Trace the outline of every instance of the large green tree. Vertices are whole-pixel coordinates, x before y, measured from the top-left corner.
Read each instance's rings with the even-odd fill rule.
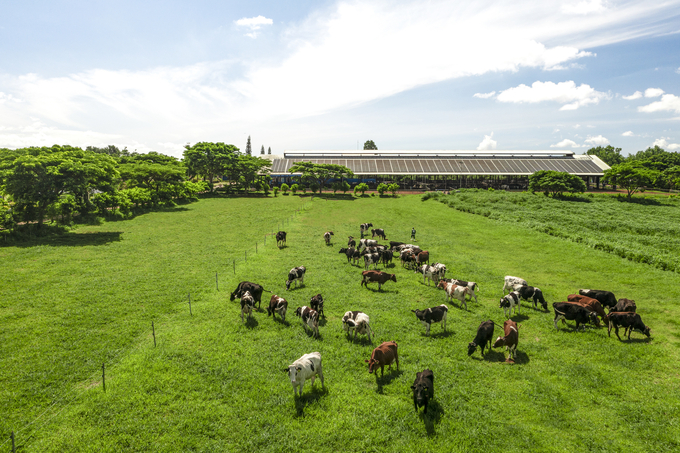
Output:
[[[625,158],[621,154],[621,148],[615,148],[610,145],[605,147],[599,146],[590,149],[585,153],[588,155],[594,155],[598,157],[608,165],[611,166],[622,163]]]
[[[544,192],[545,194],[560,195],[565,192],[574,193],[584,193],[587,187],[584,181],[576,175],[570,174],[566,172],[562,172],[547,170],[540,170],[529,176],[529,190],[532,192]]]
[[[231,185],[238,189],[239,188],[248,189],[259,184],[261,182],[266,182],[270,179],[269,175],[272,162],[268,159],[245,154],[239,154],[236,160],[228,167],[227,172]]]
[[[366,150],[378,150],[377,146],[376,145],[373,140],[367,140],[364,144],[363,149]]]
[[[647,187],[652,186],[661,175],[661,171],[650,168],[644,162],[634,161],[628,161],[614,166],[604,172],[604,182],[620,186],[627,190],[629,200],[634,193],[644,191]]]
[[[642,162],[646,166],[653,169],[663,171],[674,166],[680,166],[680,153],[676,152],[668,152],[658,146],[650,147],[643,151],[639,151],[633,155],[629,156],[628,161]]]
[[[304,161],[302,162],[298,162],[292,166],[289,170],[290,173],[302,173],[302,179],[306,181],[317,181],[320,185],[321,192],[323,190],[324,186],[330,179],[341,179],[345,177],[349,177],[354,175],[352,171],[345,166],[334,164],[318,164]]]
[[[200,142],[190,146],[185,146],[184,157],[184,162],[190,177],[197,176],[201,177],[208,182],[211,193],[214,189],[214,181],[215,177],[233,173],[231,170],[236,164],[240,155],[237,147],[220,142],[216,143],[208,142]]]

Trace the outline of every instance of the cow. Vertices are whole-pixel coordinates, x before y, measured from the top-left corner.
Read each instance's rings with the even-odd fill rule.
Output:
[[[388,281],[392,281],[397,282],[395,274],[390,274],[385,272],[373,270],[362,271],[362,277],[361,286],[366,286],[367,288],[368,283],[377,282],[379,286],[379,291],[381,290],[381,286]]]
[[[281,318],[281,320],[285,322],[285,316],[288,306],[288,302],[284,298],[277,296],[279,295],[272,294],[268,308],[267,307],[268,316],[273,316],[274,320],[277,312]]]
[[[240,301],[241,309],[241,314],[242,322],[244,322],[244,314],[247,314],[248,318],[252,317],[252,312],[254,308],[254,299],[252,295],[251,295],[249,291],[245,291],[241,297]]]
[[[434,263],[432,266],[437,269],[438,269],[440,279],[446,278],[445,277],[445,275],[447,271],[447,269],[445,265],[441,263]]]
[[[591,312],[584,307],[573,302],[556,302],[552,305],[555,313],[554,324],[556,330],[559,330],[557,323],[560,319],[572,320],[576,321],[576,329],[578,330],[580,324],[583,324],[583,329],[585,332],[585,324],[589,322],[599,326],[596,313]]]
[[[345,254],[347,258],[347,262],[350,263],[351,260],[355,249],[350,247],[348,248],[340,248],[339,253],[340,254]]]
[[[284,231],[280,231],[276,233],[277,246],[279,247],[283,247],[286,243],[286,237],[287,233]]]
[[[371,229],[372,237],[378,236],[380,238],[384,240],[386,240],[386,237],[383,229]]]
[[[366,232],[374,225],[371,223],[363,223],[365,224],[361,224],[360,227],[361,238],[363,238],[365,232]]]
[[[380,254],[378,253],[368,253],[364,255],[364,257],[365,269],[369,269],[370,265],[373,264],[374,269],[377,269],[377,266],[380,260]]]
[[[543,309],[547,311],[547,303],[544,298],[542,291],[536,287],[525,285],[515,285],[514,290],[517,291],[521,299],[527,301],[531,298],[532,299],[534,308],[537,308],[539,302]]]
[[[476,336],[473,341],[468,344],[468,356],[471,356],[475,351],[478,346],[481,348],[481,353],[483,357],[484,354],[484,350],[488,342],[488,348],[487,353],[491,350],[493,334],[494,330],[495,324],[491,319],[486,321],[482,322],[478,328]]]
[[[403,250],[409,249],[416,255],[423,251],[421,249],[419,246],[411,244],[405,244],[402,249]]]
[[[579,294],[595,299],[596,299],[601,303],[603,307],[607,307],[610,312],[613,308],[617,305],[617,300],[615,296],[612,292],[603,290],[579,289]]]
[[[360,239],[359,251],[363,248],[374,247],[376,247],[378,244],[376,240],[366,239]]]
[[[504,322],[503,330],[504,328],[504,337],[498,337],[493,345],[494,348],[506,346],[509,354],[505,362],[514,362],[514,358],[516,357],[516,350],[519,337],[517,323],[509,319]]]
[[[365,362],[369,364],[369,374],[376,372],[377,377],[377,369],[381,368],[381,377],[384,377],[384,367],[388,365],[388,371],[391,371],[391,364],[396,362],[397,370],[399,369],[398,350],[398,345],[393,340],[388,342],[384,342],[373,350],[371,356],[370,360],[365,360]]]
[[[636,312],[636,306],[635,301],[629,299],[623,298],[619,299],[615,307],[610,311],[615,312]]]
[[[366,314],[360,311],[347,311],[342,318],[343,325],[343,329],[347,331],[349,337],[354,330],[354,340],[356,340],[357,333],[368,335],[368,339],[372,344],[371,337],[371,331],[369,323],[370,319]]]
[[[631,312],[610,312],[609,317],[610,325],[609,323],[608,334],[610,336],[612,326],[615,330],[616,335],[620,341],[619,328],[620,326],[625,327],[624,338],[628,330],[628,340],[630,340],[630,336],[633,330],[637,330],[639,331],[648,337],[650,337],[651,333],[650,328],[643,323],[639,314]]]
[[[382,263],[386,266],[393,261],[393,252],[390,250],[386,250],[381,253],[381,259]]]
[[[425,263],[429,263],[429,251],[422,251],[416,255],[416,265],[419,266]]]
[[[416,257],[414,254],[411,250],[405,250],[400,253],[400,259],[403,267],[409,268],[409,270],[413,264],[414,266],[416,261]]]
[[[306,331],[308,327],[312,330],[312,332],[317,339],[319,335],[318,319],[319,317],[318,312],[306,306],[301,307],[297,307],[295,314],[302,319],[303,325]]]
[[[230,301],[233,301],[236,297],[241,298],[243,294],[247,291],[253,296],[255,302],[258,303],[258,310],[261,305],[261,298],[263,291],[271,293],[271,291],[265,290],[261,285],[246,281],[244,281],[239,283],[235,291],[230,294]]]
[[[413,399],[415,411],[418,412],[419,407],[424,407],[424,414],[427,414],[427,408],[429,400],[433,399],[434,391],[433,383],[434,379],[433,371],[426,369],[421,372],[416,372],[416,378],[411,388],[413,392]]]
[[[515,307],[517,307],[517,314],[520,314],[520,310],[521,306],[519,300],[519,294],[516,290],[507,295],[503,296],[500,300],[499,308],[503,308],[506,317],[510,318],[512,316],[512,312]]]
[[[322,316],[325,318],[324,306],[324,302],[323,298],[321,294],[316,294],[318,295],[313,296],[310,301],[310,307],[314,310],[320,315],[318,316]]]
[[[331,231],[327,232],[325,232],[323,236],[325,241],[326,245],[331,245],[331,236],[335,234]]]
[[[286,282],[286,286],[287,290],[290,290],[291,283],[296,282],[296,286],[303,285],[304,283],[304,277],[307,269],[303,266],[298,266],[300,267],[293,268],[289,271],[288,278]]]
[[[571,294],[567,296],[567,301],[579,304],[585,308],[589,311],[596,313],[603,321],[607,325],[609,324],[608,317],[599,301],[595,299],[585,296],[577,294]],[[599,322],[597,322],[595,326],[599,327]]]
[[[434,282],[436,287],[440,279],[439,270],[431,266],[425,264],[416,269],[416,270],[423,275],[423,284],[427,280],[428,287],[430,284],[430,280]]]
[[[447,283],[452,283],[456,285],[461,286],[468,287],[472,294],[470,300],[474,297],[477,303],[477,292],[479,288],[478,284],[475,282],[456,279],[442,279]]]
[[[529,286],[525,280],[518,277],[509,276],[505,276],[504,279],[503,293],[504,295],[506,291],[511,292],[515,290],[514,285],[525,285]]]
[[[355,248],[356,246],[356,242],[352,236],[348,236],[348,248]]]
[[[390,249],[394,251],[398,246],[405,245],[405,243],[396,241],[390,241]]]
[[[301,397],[305,381],[310,379],[312,387],[317,374],[324,388],[324,380],[322,368],[321,356],[319,352],[314,352],[304,355],[283,370],[288,374],[294,390],[294,395]],[[298,394],[298,387],[299,388],[299,396]]]
[[[415,309],[417,310],[411,310],[416,316],[426,327],[426,336],[429,336],[430,332],[431,324],[435,323],[442,322],[443,330],[446,331],[446,321],[448,309],[447,305],[441,304],[441,305],[423,310]]]
[[[452,283],[447,283],[441,280],[438,285],[439,288],[444,288],[446,292],[447,296],[447,301],[455,299],[459,300],[462,306],[467,310],[466,295],[473,296],[473,292],[468,288],[469,287],[456,285]]]

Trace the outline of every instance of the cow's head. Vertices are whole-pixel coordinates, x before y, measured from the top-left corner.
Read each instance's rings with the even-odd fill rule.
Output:
[[[287,280],[285,283],[287,290],[291,289],[290,288],[290,286],[292,282],[291,280]]]
[[[380,366],[378,361],[372,358],[370,360],[366,360],[364,361],[368,363],[369,374],[371,374],[378,369],[379,365]]]
[[[475,351],[477,347],[477,344],[474,342],[470,342],[468,345],[468,356],[472,355]]]
[[[301,317],[302,311],[302,307],[297,307],[295,313],[295,315],[299,317],[300,315]]]
[[[646,325],[642,331],[642,333],[648,337],[652,336],[651,335],[651,331],[649,327],[647,326]]]
[[[442,289],[444,289],[447,283],[445,280],[440,280],[437,285],[437,288]]]
[[[236,296],[236,294],[235,293],[231,293],[230,296],[230,301],[234,301]]]
[[[499,309],[500,308],[505,308],[510,307],[510,303],[507,297],[504,297],[500,299]]]
[[[501,347],[505,345],[505,339],[506,338],[498,336],[496,340],[493,345],[493,348]]]
[[[346,253],[347,252],[347,248],[341,248],[339,251],[340,254]]]
[[[284,369],[283,371],[287,373],[288,373],[291,383],[295,384],[296,382],[297,374],[303,369],[299,366],[293,365],[289,365],[289,367]]]
[[[388,279],[395,282],[395,283],[397,282],[396,277],[396,275],[394,274],[390,274],[390,279]]]
[[[356,327],[356,324],[354,320],[347,318],[348,319],[343,318],[343,329],[347,331],[349,331],[350,328],[352,328]]]
[[[429,388],[427,384],[420,382],[410,387],[413,391],[414,399],[418,406],[421,407],[427,404],[428,398]]]
[[[600,327],[600,323],[596,313],[592,312],[588,312],[588,315],[589,321],[597,327]]]

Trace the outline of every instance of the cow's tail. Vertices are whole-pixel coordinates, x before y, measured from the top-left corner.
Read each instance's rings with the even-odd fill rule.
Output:
[[[267,290],[263,288],[263,290],[262,288],[263,292],[273,293],[271,292],[273,291]]]

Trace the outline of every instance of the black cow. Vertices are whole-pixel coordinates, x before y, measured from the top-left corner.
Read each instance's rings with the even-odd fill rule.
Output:
[[[448,309],[447,305],[441,304],[441,305],[423,310],[415,309],[417,310],[411,310],[422,323],[426,326],[426,335],[430,336],[429,335],[430,331],[430,327],[432,323],[442,322],[443,326],[443,330],[446,331],[446,321]]]
[[[346,255],[348,263],[354,258],[355,252],[358,256],[359,252],[352,247],[348,247],[350,248],[341,248],[339,252],[339,253],[344,254]]]
[[[304,277],[307,269],[303,266],[298,266],[300,267],[293,268],[289,271],[288,278],[286,284],[287,290],[290,290],[290,286],[292,282],[297,282],[295,286],[304,284]]]
[[[397,247],[401,245],[405,245],[405,243],[396,241],[390,241],[390,249],[394,251],[396,248]]]
[[[527,301],[531,298],[533,302],[534,308],[537,308],[538,303],[540,303],[543,309],[547,311],[547,303],[544,298],[542,292],[539,288],[531,286],[527,286],[523,285],[521,286],[517,285],[516,290],[522,299]]]
[[[387,264],[392,262],[393,258],[393,252],[390,250],[384,250],[381,255],[381,259],[384,265],[387,266]]]
[[[241,298],[246,291],[250,292],[250,293],[254,299],[254,301],[258,303],[258,310],[261,305],[261,297],[263,291],[270,292],[272,291],[264,290],[262,286],[258,284],[246,281],[244,281],[239,283],[235,291],[231,293],[230,297],[230,301],[233,301],[236,297]]]
[[[650,328],[643,323],[639,314],[631,312],[611,312],[608,314],[609,320],[608,336],[609,334],[609,337],[613,326],[615,328],[615,332],[619,340],[621,340],[618,331],[619,327],[621,326],[625,328],[624,332],[624,336],[626,335],[626,331],[628,331],[628,338],[630,341],[630,335],[634,329],[639,331],[648,337],[650,337],[651,333]]]
[[[629,299],[623,298],[618,301],[615,307],[610,311],[614,312],[636,312],[636,306],[635,301]]]
[[[310,301],[310,307],[314,310],[319,314],[320,317],[322,314],[325,319],[324,306],[324,302],[323,298],[321,294],[316,294],[318,295],[313,296]]]
[[[277,246],[281,247],[286,244],[286,236],[288,234],[284,231],[280,231],[276,233]]]
[[[434,389],[433,384],[434,378],[433,371],[426,369],[421,372],[416,372],[416,378],[411,388],[413,391],[413,398],[415,410],[417,412],[419,407],[424,407],[424,414],[427,414],[427,407],[429,400],[433,399]]]
[[[575,303],[569,302],[555,302],[553,305],[555,315],[554,322],[555,329],[558,329],[557,322],[561,319],[572,320],[576,322],[576,329],[578,330],[580,324],[584,324],[584,332],[585,330],[585,324],[589,322],[595,325],[598,325],[597,314],[588,310],[584,307]]]
[[[611,312],[613,307],[615,307],[617,303],[617,300],[614,294],[610,291],[600,290],[580,289],[579,294],[595,299],[599,301],[603,307],[607,307]]]
[[[382,240],[386,240],[386,237],[383,229],[371,229],[372,237],[379,236],[377,237],[384,239]]]
[[[491,319],[486,321],[482,322],[478,328],[477,333],[475,338],[472,342],[468,344],[468,356],[472,355],[475,351],[478,346],[481,348],[481,354],[484,355],[484,350],[488,342],[488,350],[487,352],[491,350],[493,336],[495,324]]]

